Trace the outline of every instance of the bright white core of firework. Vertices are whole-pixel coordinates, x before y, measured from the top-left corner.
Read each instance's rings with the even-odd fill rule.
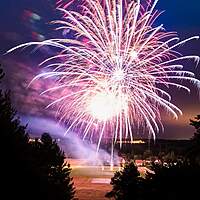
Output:
[[[122,69],[118,69],[114,71],[113,76],[113,80],[118,81],[122,81],[124,79],[125,75],[124,70]]]
[[[137,59],[138,55],[136,51],[134,50],[132,50],[130,54],[130,56],[131,56],[133,60]]]
[[[110,92],[99,92],[99,93],[92,97],[89,103],[88,108],[89,113],[96,119],[100,121],[106,121],[114,117],[119,115],[122,112],[126,110],[128,106],[126,101],[125,98],[119,97],[114,94]]]

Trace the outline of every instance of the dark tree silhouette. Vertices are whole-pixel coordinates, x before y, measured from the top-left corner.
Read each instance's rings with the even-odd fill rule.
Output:
[[[33,143],[30,143],[29,136],[26,131],[26,126],[20,125],[20,120],[17,116],[15,111],[11,104],[9,92],[4,92],[0,89],[0,131],[1,135],[0,146],[1,165],[0,175],[1,195],[1,199],[7,199],[34,200],[38,199],[47,200],[69,200],[73,199],[74,193],[74,188],[70,175],[71,169],[64,161],[64,154],[56,143],[48,134],[43,134],[41,141],[37,140]],[[4,77],[1,69],[0,68],[0,78]]]
[[[134,163],[135,162],[129,162],[131,163],[126,163],[126,164],[123,170],[115,172],[114,176],[111,180],[111,185],[113,185],[113,187],[112,191],[108,192],[106,195],[107,198],[113,198],[116,200],[130,200],[134,199],[137,200],[142,198],[143,190],[143,186],[144,180],[140,175],[137,168]]]
[[[10,100],[9,92],[4,92],[0,89],[0,128],[1,138],[0,142],[1,168],[0,174],[1,196],[5,196],[5,199],[10,199],[14,193],[16,198],[23,199],[27,198],[26,192],[31,194],[32,190],[30,183],[34,183],[32,173],[30,173],[31,168],[30,167],[29,157],[30,153],[30,148],[28,143],[29,139],[28,135],[26,132],[26,127],[20,125],[20,120],[16,116],[16,111],[12,107]],[[0,77],[2,78],[4,73],[0,69]]]
[[[200,144],[200,115],[197,115],[195,118],[195,120],[190,120],[190,125],[192,125],[196,130],[196,132],[194,134],[193,138],[191,138]]]
[[[48,180],[48,189],[47,187],[48,195],[48,199],[51,200],[55,200],[53,199],[60,200],[69,200],[74,199],[75,190],[73,184],[72,179],[70,176],[71,170],[70,165],[65,162],[65,157],[64,153],[60,148],[56,142],[56,141],[52,140],[51,136],[47,133],[45,133],[41,136],[41,140],[38,140],[38,139],[31,143],[34,155],[33,157],[36,159],[36,166],[40,171],[42,175],[42,179],[44,180]]]
[[[192,136],[191,142],[191,146],[187,149],[187,153],[186,157],[189,159],[192,164],[196,164],[200,165],[200,115],[197,115],[194,120],[190,120],[190,125],[192,125],[196,130],[193,137]]]
[[[145,185],[147,186],[145,190],[146,195],[146,199],[165,200],[181,200],[196,199],[199,195],[199,190],[198,192],[199,185],[198,183],[200,179],[200,170],[198,165],[192,165],[187,162],[181,162],[174,165],[167,166],[159,165],[154,165],[153,169],[155,173],[156,174],[148,174],[146,180],[147,184]]]

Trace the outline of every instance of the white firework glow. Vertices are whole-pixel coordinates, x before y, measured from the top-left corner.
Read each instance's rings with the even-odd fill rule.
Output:
[[[79,3],[77,9],[59,8],[64,14],[62,20],[58,20],[53,23],[60,25],[56,30],[70,30],[74,37],[59,39],[51,39],[40,42],[32,42],[18,46],[10,50],[10,52],[18,48],[26,47],[32,45],[39,45],[39,47],[46,45],[56,47],[60,53],[45,60],[41,65],[48,67],[48,72],[42,73],[33,79],[33,81],[39,78],[52,78],[56,77],[55,86],[43,92],[44,93],[57,91],[57,99],[50,104],[48,108],[54,105],[59,105],[58,113],[61,113],[61,120],[65,121],[69,130],[77,129],[81,130],[83,134],[83,138],[91,137],[95,135],[98,139],[98,149],[103,136],[109,137],[115,142],[124,138],[129,138],[133,139],[133,133],[138,130],[147,132],[155,137],[161,127],[160,120],[160,108],[163,108],[175,118],[178,118],[178,114],[182,114],[181,110],[171,102],[171,95],[164,89],[172,86],[183,89],[189,92],[189,88],[176,81],[179,80],[186,80],[200,86],[200,81],[195,78],[192,72],[183,70],[183,65],[178,63],[178,61],[193,59],[198,62],[200,57],[192,55],[183,56],[173,49],[189,41],[198,39],[200,37],[196,36],[180,41],[175,32],[166,32],[162,25],[154,26],[154,22],[161,13],[154,9],[158,0],[153,1],[147,0],[143,6],[139,0],[135,1],[123,0],[86,0]],[[70,1],[70,5],[75,2]]]
[[[114,95],[116,94],[110,93],[102,92],[97,94],[93,97],[91,99],[89,102],[88,109],[91,115],[100,120],[106,121],[111,119],[122,112],[127,112],[128,107],[127,103],[128,103],[125,99],[125,98]]]

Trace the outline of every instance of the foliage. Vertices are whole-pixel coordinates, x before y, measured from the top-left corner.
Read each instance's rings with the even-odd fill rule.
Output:
[[[63,200],[61,199],[69,200],[74,198],[74,196],[75,192],[72,180],[73,180],[70,176],[71,170],[70,165],[65,162],[65,157],[64,153],[59,147],[55,140],[52,140],[51,136],[47,133],[45,133],[41,136],[41,140],[35,140],[35,141],[31,143],[33,151],[33,158],[35,159],[36,169],[37,167],[40,171],[42,175],[43,180],[48,180],[48,188],[47,188],[49,199]]]
[[[197,115],[194,120],[190,120],[190,125],[192,125],[195,129],[196,130],[193,137],[192,137],[191,141],[191,145],[187,151],[187,155],[186,155],[188,159],[189,159],[191,163],[200,165],[200,115]]]
[[[116,200],[129,200],[133,199],[140,200],[147,200],[151,199],[158,200],[182,200],[195,199],[199,196],[198,192],[200,176],[200,170],[198,165],[191,165],[189,162],[184,161],[176,163],[170,163],[169,165],[165,166],[161,164],[153,164],[152,169],[153,173],[148,171],[145,178],[141,178],[137,169],[133,162],[129,164],[126,164],[125,168],[121,171],[116,172],[114,176],[111,181],[113,187],[112,191],[106,194],[106,198],[113,198]]]
[[[191,125],[196,129],[196,133],[195,131],[193,139],[199,142],[200,144],[200,115],[197,115],[195,118],[195,120],[190,120],[190,125]]]
[[[38,187],[33,185],[36,183],[36,177],[34,178],[33,172],[30,165],[30,147],[28,143],[29,139],[25,126],[20,125],[20,120],[16,116],[16,112],[11,105],[10,96],[9,92],[4,92],[0,89],[0,121],[1,143],[0,147],[1,163],[0,180],[2,188],[2,196],[5,195],[6,199],[10,199],[13,193],[10,191],[15,191],[15,196],[21,199],[26,199],[27,197],[25,193],[30,193]],[[0,69],[0,77],[2,78],[4,73]]]
[[[141,198],[142,192],[142,187],[144,179],[141,176],[140,178],[140,174],[137,169],[137,168],[134,163],[135,162],[129,162],[131,163],[126,163],[126,164],[122,171],[119,171],[115,172],[114,176],[111,180],[111,185],[113,185],[113,187],[112,191],[108,192],[106,195],[107,198],[112,198],[112,197],[116,200],[123,200],[136,199],[136,200]]]
[[[199,189],[198,183],[200,179],[200,170],[198,165],[192,165],[187,162],[180,162],[169,166],[157,165],[153,165],[153,170],[156,174],[148,174],[146,178],[147,186],[146,191],[145,189],[146,197],[149,199],[160,200],[158,199],[167,200],[178,200],[191,199],[195,198],[199,195],[198,192],[198,187]]]
[[[64,153],[59,147],[55,141],[53,141],[49,134],[43,134],[40,140],[30,143],[29,136],[26,130],[26,126],[22,126],[14,108],[12,106],[9,92],[4,92],[0,89],[0,122],[1,142],[0,146],[1,164],[0,176],[1,192],[1,197],[8,199],[34,200],[38,199],[49,200],[69,200],[74,199],[74,189],[72,179],[70,176],[71,171],[70,166],[66,164]],[[3,78],[3,73],[0,69],[0,78]]]

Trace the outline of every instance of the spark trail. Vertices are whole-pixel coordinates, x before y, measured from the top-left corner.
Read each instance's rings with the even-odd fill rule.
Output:
[[[154,23],[161,13],[154,8],[159,0],[151,1],[145,1],[111,0],[85,0],[78,3],[71,1],[61,6],[63,2],[59,1],[59,9],[63,14],[63,19],[52,22],[58,26],[56,30],[69,30],[73,37],[58,39],[51,39],[40,42],[32,42],[20,45],[7,52],[10,52],[19,48],[35,45],[39,47],[46,45],[56,47],[60,53],[43,61],[40,65],[46,67],[47,71],[36,76],[33,81],[40,78],[54,78],[55,82],[55,87],[50,88],[42,93],[52,93],[56,91],[59,96],[48,107],[59,105],[58,113],[60,114],[60,120],[65,122],[68,128],[66,133],[70,130],[80,130],[84,139],[93,137],[98,138],[97,143],[97,150],[99,149],[100,143],[103,138],[110,138],[113,143],[124,138],[129,138],[133,141],[134,133],[138,131],[148,132],[154,139],[157,133],[162,129],[160,114],[160,109],[163,109],[177,119],[179,114],[182,114],[181,110],[171,102],[171,96],[164,88],[173,87],[191,92],[189,88],[182,84],[186,81],[192,82],[200,88],[200,81],[196,79],[193,73],[183,69],[182,61],[194,59],[198,64],[199,57],[194,55],[182,55],[174,49],[179,46],[189,41],[198,39],[200,36],[194,36],[181,41],[175,32],[167,32],[164,28],[163,24],[155,27]]]

